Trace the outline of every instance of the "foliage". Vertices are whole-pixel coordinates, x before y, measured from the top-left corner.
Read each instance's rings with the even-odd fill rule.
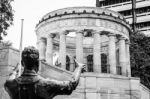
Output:
[[[130,46],[130,52],[131,64],[132,76],[136,77],[140,77],[141,81],[141,83],[142,83],[149,88],[150,88],[150,37],[143,35],[145,34],[139,33],[132,33],[130,36],[131,45]]]
[[[9,26],[13,24],[13,16],[14,16],[12,8],[11,3],[13,0],[1,0],[0,3],[0,40],[2,40],[2,35],[5,35],[3,36],[7,35],[6,29],[7,30]]]

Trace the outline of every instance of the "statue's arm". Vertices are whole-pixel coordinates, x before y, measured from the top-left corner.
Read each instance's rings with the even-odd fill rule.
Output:
[[[18,75],[19,69],[19,65],[17,65],[9,75],[7,79],[7,80],[11,80],[15,79]]]
[[[14,70],[13,72],[9,74],[9,76],[7,80],[12,80],[16,78],[17,74],[16,70],[15,72]]]
[[[18,72],[15,68],[9,75],[8,78],[7,77],[5,84],[4,82],[4,87],[6,91],[10,94],[10,89],[13,85],[13,87],[16,86],[17,86],[15,82],[14,84],[15,80],[16,76],[17,78]]]
[[[78,66],[75,70],[73,74],[72,81],[72,82],[75,88],[78,84],[80,79],[81,72],[85,69],[85,64],[83,64],[76,62]]]
[[[52,80],[48,79],[50,80],[47,79],[47,86],[48,86],[50,87],[46,87],[48,91],[48,93],[51,93],[51,91],[55,92],[55,95],[62,95],[66,94],[67,95],[71,94],[73,90],[75,90],[79,82],[80,77],[81,73],[81,72],[84,68],[85,65],[83,64],[79,64],[78,62],[78,66],[75,70],[73,74],[73,76],[71,80],[69,81],[64,81]]]

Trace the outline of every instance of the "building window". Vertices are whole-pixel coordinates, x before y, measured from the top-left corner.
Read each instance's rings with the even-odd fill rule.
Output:
[[[66,57],[66,70],[68,70],[69,72],[70,68],[70,59],[68,55]]]
[[[118,67],[119,64],[119,49],[117,49],[116,52],[116,63]]]
[[[150,21],[147,22],[137,23],[136,26],[138,29],[149,27],[150,27]]]
[[[150,12],[150,5],[149,7],[145,7],[136,9],[136,14],[140,14]],[[124,11],[120,11],[119,13],[123,15],[123,16],[127,16],[132,15],[132,10],[128,10]]]
[[[100,7],[105,6],[116,4],[127,2],[132,1],[130,0],[106,0],[104,1],[99,1],[100,5]]]
[[[120,75],[122,74],[121,69],[121,67],[119,61],[119,49],[117,49],[116,54],[116,60],[117,68],[116,66],[117,70],[117,74]]]
[[[101,55],[101,61],[102,73],[110,73],[110,67],[107,62],[107,55],[103,53]]]
[[[93,72],[93,55],[88,55],[87,58],[87,66],[88,72]]]
[[[122,74],[121,70],[121,66],[117,66],[117,74],[120,75]]]
[[[76,67],[77,69],[77,64],[75,60],[76,58],[76,56],[72,57],[74,58],[74,63],[73,61],[74,65],[74,71]]]

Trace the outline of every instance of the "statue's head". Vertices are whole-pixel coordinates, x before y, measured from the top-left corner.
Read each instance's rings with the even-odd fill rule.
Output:
[[[32,46],[28,46],[30,47],[25,47],[23,51],[22,52],[22,61],[21,59],[22,66],[26,69],[31,70],[35,69],[34,70],[38,71],[39,65],[39,54],[38,50],[34,47]]]

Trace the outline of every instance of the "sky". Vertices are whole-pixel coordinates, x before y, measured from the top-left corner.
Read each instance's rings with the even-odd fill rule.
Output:
[[[78,6],[91,6],[95,7],[96,0],[14,0],[14,2],[12,2],[12,6],[14,11],[14,24],[10,27],[9,28],[7,32],[8,32],[8,35],[2,39],[4,39],[4,41],[8,41],[12,42],[12,46],[17,49],[19,49],[20,42],[21,28],[21,19],[24,19],[23,26],[23,48],[28,46],[32,46],[36,47],[36,42],[37,40],[35,31],[35,27],[36,25],[43,16],[48,13],[54,10],[56,10],[62,8]]]

